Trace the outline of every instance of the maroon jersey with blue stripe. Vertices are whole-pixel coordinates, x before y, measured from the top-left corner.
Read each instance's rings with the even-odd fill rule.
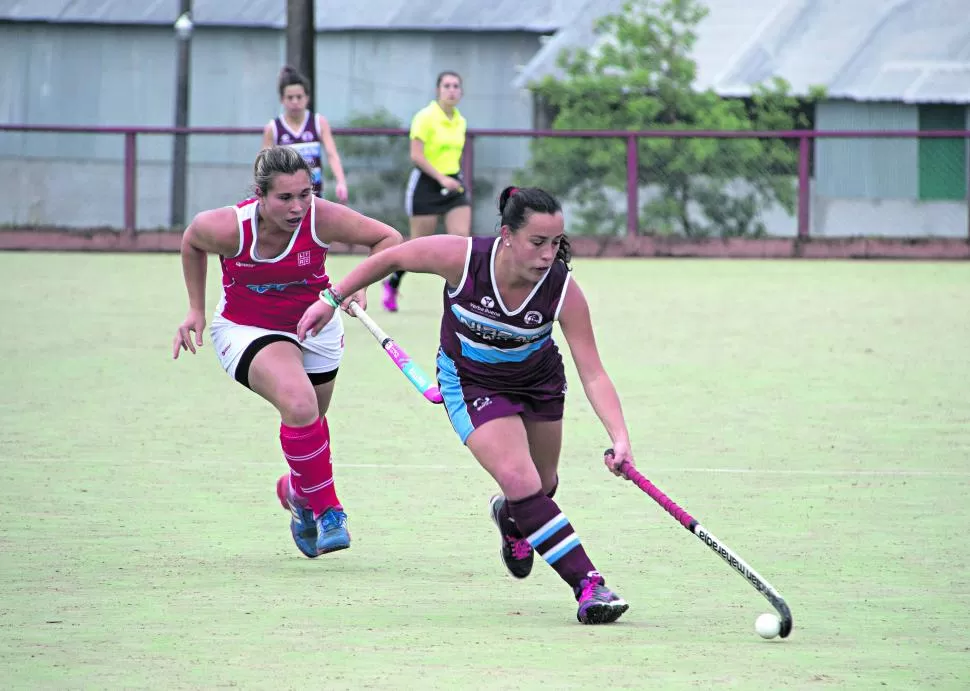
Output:
[[[275,144],[283,146],[288,146],[297,150],[307,162],[311,170],[311,181],[315,195],[320,196],[323,190],[322,169],[323,154],[321,137],[317,127],[318,120],[317,115],[308,110],[302,126],[296,131],[290,129],[284,118],[279,116],[274,119],[273,124],[275,135]]]
[[[440,352],[451,361],[462,384],[478,384],[494,391],[539,393],[560,396],[566,384],[561,354],[552,338],[553,324],[557,320],[570,275],[563,261],[555,261],[523,303],[514,310],[506,309],[494,279],[494,264],[500,238],[477,237],[470,239],[464,273],[458,286],[444,288],[444,311],[441,323]]]

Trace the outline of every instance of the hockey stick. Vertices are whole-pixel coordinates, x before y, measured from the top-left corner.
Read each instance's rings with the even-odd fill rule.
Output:
[[[772,604],[781,619],[780,636],[785,639],[792,631],[793,621],[789,607],[779,593],[761,576],[733,551],[712,534],[638,471],[626,462],[619,467],[625,478],[631,481],[654,500],[682,525],[696,536],[744,578]],[[607,449],[604,455],[613,455],[613,449]]]
[[[429,401],[436,404],[444,402],[438,387],[434,382],[410,357],[394,340],[390,338],[360,306],[357,302],[352,300],[348,303],[350,311],[370,332],[380,344],[389,357],[420,393]]]

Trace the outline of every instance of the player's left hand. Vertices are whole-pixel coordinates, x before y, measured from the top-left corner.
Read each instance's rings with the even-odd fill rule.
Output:
[[[335,187],[335,194],[337,199],[342,203],[346,203],[348,199],[348,189],[346,184],[338,183]]]
[[[305,310],[297,325],[297,336],[299,341],[303,342],[307,335],[314,336],[334,317],[335,310],[331,305],[324,301],[319,299]]]
[[[629,467],[635,467],[632,450],[628,441],[624,440],[618,440],[614,442],[613,448],[607,451],[604,455],[604,462],[608,469],[614,474],[623,478],[624,474],[621,468],[625,469],[624,464]]]
[[[351,295],[343,304],[342,307],[345,312],[353,316],[349,306],[352,301],[357,302],[361,309],[366,311],[367,305],[366,289],[362,289]]]

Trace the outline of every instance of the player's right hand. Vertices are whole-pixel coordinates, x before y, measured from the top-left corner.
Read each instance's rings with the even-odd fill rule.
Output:
[[[454,178],[450,177],[446,177],[442,182],[442,187],[450,192],[459,192],[463,190],[462,186],[460,182]]]
[[[199,310],[190,309],[185,319],[179,327],[173,342],[173,359],[177,359],[182,350],[187,350],[196,353],[196,346],[200,347],[204,344],[202,334],[205,328],[206,322],[203,312]],[[193,332],[195,333],[195,338],[191,337]]]
[[[604,454],[604,463],[613,474],[622,477],[626,476],[624,472],[626,468],[634,468],[635,464],[629,442],[625,440],[616,440],[612,448],[606,450]]]
[[[297,325],[297,336],[299,341],[303,342],[307,335],[314,336],[333,318],[335,310],[332,306],[323,300],[318,300],[307,308]]]

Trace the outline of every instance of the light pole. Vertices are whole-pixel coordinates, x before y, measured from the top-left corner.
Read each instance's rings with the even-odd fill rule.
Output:
[[[314,0],[287,0],[286,53],[287,63],[299,71],[306,77],[310,84],[308,108],[315,108],[315,23]]]
[[[175,127],[183,128],[188,126],[191,40],[194,25],[191,18],[191,0],[180,0],[180,15],[173,25],[178,47],[176,74],[175,113]],[[171,227],[183,227],[185,223],[186,195],[186,182],[187,134],[175,134],[173,140],[170,221]]]

